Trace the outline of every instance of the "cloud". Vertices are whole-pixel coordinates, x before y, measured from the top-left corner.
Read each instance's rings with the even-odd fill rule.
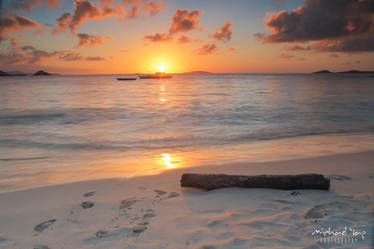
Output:
[[[8,52],[9,53],[4,52],[0,52],[0,64],[6,65],[15,64],[37,64],[45,60],[52,59],[57,59],[69,62],[76,61],[101,61],[106,59],[104,57],[94,56],[90,56],[86,57],[77,52],[67,51],[56,51],[50,52],[38,49],[30,45],[26,45],[21,48],[17,48]]]
[[[283,53],[282,52],[279,56],[280,58],[285,59],[291,59],[296,57],[294,56],[289,54]]]
[[[87,20],[90,19],[98,19],[103,17],[103,15],[101,9],[96,6],[91,2],[84,0],[75,0],[74,3],[74,14],[71,19],[69,26],[73,33],[76,31],[77,27]]]
[[[105,7],[102,9],[98,7],[92,2],[85,0],[74,0],[74,12],[75,13],[71,14],[67,12],[62,14],[59,18],[56,19],[58,26],[52,29],[52,35],[65,30],[69,28],[74,34],[78,27],[88,20],[95,20],[102,19],[113,16],[120,18],[123,18],[127,13],[125,9],[120,6],[111,7],[113,3],[112,1],[100,1],[100,4]]]
[[[261,33],[257,32],[259,33],[254,33],[253,35],[256,39],[260,40],[264,40],[262,39],[267,35],[263,33]]]
[[[142,13],[141,8],[145,16],[152,16],[156,14],[159,10],[165,9],[166,5],[160,0],[156,2],[145,0],[122,0],[120,3],[127,6],[130,5],[129,9],[124,7],[120,5],[116,5],[114,0],[99,0],[100,7],[96,6],[93,2],[86,0],[74,0],[74,10],[73,14],[67,13],[62,14],[56,21],[58,25],[52,31],[53,34],[66,30],[68,27],[74,34],[78,27],[88,20],[95,20],[104,19],[110,17],[115,17],[119,19],[137,18]]]
[[[108,8],[112,7],[113,3],[114,5],[115,0],[99,0],[100,5],[104,8]]]
[[[311,47],[309,46],[303,47],[305,46],[296,45],[292,45],[294,46],[284,46],[284,49],[287,51],[307,51],[311,50]]]
[[[13,0],[1,10],[4,14],[9,15],[15,14],[16,12],[20,10],[23,11],[30,12],[33,8],[42,3],[42,0]]]
[[[11,53],[4,54],[0,54],[0,64],[3,65],[8,65],[22,63],[24,62],[24,56],[22,54],[15,52],[9,52]]]
[[[90,47],[92,47],[96,45],[100,45],[104,43],[104,40],[111,40],[114,38],[110,36],[91,35],[82,33],[78,33],[77,36],[79,40],[77,46],[76,44],[76,48],[78,48],[87,45]]]
[[[21,31],[25,29],[36,29],[40,28],[40,25],[35,21],[27,17],[23,16],[6,16],[8,17],[4,17],[0,18],[0,41],[4,39],[4,35],[8,32]]]
[[[71,21],[71,17],[70,13],[63,13],[60,17],[56,19],[58,26],[52,29],[52,34],[55,34],[59,32],[64,31],[67,29],[68,29],[70,21]]]
[[[156,14],[161,10],[165,9],[166,7],[166,5],[161,1],[163,0],[159,0],[156,2],[146,2],[143,7],[144,11],[145,11],[147,16],[152,16]]]
[[[232,52],[236,51],[236,48],[232,47],[231,47],[227,50],[230,52]]]
[[[49,8],[53,9],[57,7],[60,7],[61,6],[61,2],[60,4],[59,0],[46,0],[47,7],[48,5],[49,7]]]
[[[101,61],[105,60],[105,58],[97,56],[88,56],[90,57],[86,57],[85,60],[88,61]]]
[[[374,42],[374,0],[333,0],[329,1],[311,0],[306,0],[304,4],[289,12],[284,10],[274,13],[267,13],[266,27],[271,30],[270,34],[259,38],[268,43],[282,43],[291,42],[295,43],[316,42],[324,41],[325,42],[317,45],[310,48],[320,51],[345,52],[363,52],[374,51],[373,40]]]
[[[174,35],[178,33],[182,33],[190,31],[199,27],[200,23],[199,22],[199,16],[203,13],[198,10],[197,9],[193,11],[189,12],[188,10],[184,9],[180,9],[178,8],[172,18],[172,22],[169,29],[169,33],[156,33],[152,35],[146,35],[144,38],[145,41],[150,42],[163,42],[172,40]],[[177,41],[181,43],[180,37]]]
[[[154,33],[156,34],[150,35],[146,35],[144,38],[145,41],[152,42],[163,42],[172,40],[172,37],[170,35],[166,34]]]
[[[224,25],[221,27],[216,29],[212,37],[214,39],[222,41],[228,41],[231,39],[232,31],[232,26],[233,22],[231,21],[226,21]]]
[[[53,52],[48,52],[34,48],[33,46],[25,46],[21,49],[28,52],[26,59],[27,57],[27,62],[30,63],[30,64],[39,62],[46,58],[52,58],[57,56],[60,52],[55,51]]]
[[[81,54],[73,52],[65,52],[67,53],[62,53],[59,57],[59,59],[66,61],[79,61],[84,59],[84,58]]]
[[[188,36],[182,35],[178,38],[177,42],[181,44],[191,43],[192,41]]]
[[[42,0],[11,0],[9,4],[5,6],[2,12],[7,15],[13,15],[19,11],[24,11],[28,12],[32,11],[35,7],[41,4],[42,4]],[[61,3],[57,0],[45,0],[45,4],[50,8],[53,9],[61,5]]]
[[[172,23],[169,29],[169,34],[173,35],[173,34],[181,32],[187,32],[194,29],[198,28],[200,24],[199,19],[199,18],[202,13],[197,9],[193,11],[190,12],[186,9],[180,9],[178,8],[172,19]]]
[[[352,37],[341,40],[333,41],[332,42],[318,43],[314,44],[312,47],[316,50],[324,52],[345,52],[349,53],[360,52],[374,52],[374,32],[371,32],[371,33],[357,37]]]
[[[208,55],[214,53],[215,53],[219,50],[218,49],[215,43],[209,43],[207,44],[206,44],[200,48],[195,51],[198,55]]]

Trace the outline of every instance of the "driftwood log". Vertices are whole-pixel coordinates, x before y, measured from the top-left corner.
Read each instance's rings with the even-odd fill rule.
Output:
[[[181,180],[181,187],[190,187],[211,190],[221,188],[233,187],[254,188],[268,188],[285,190],[300,189],[310,189],[329,190],[330,184],[330,179],[326,178],[323,175],[317,174],[283,175],[266,175],[250,176],[236,175],[214,174],[183,174]]]

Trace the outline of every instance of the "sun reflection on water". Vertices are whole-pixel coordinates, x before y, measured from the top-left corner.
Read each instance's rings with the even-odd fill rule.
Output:
[[[171,158],[170,154],[166,153],[162,153],[164,154],[160,154],[162,155],[162,159],[165,163],[168,168],[175,168],[175,165],[172,164],[170,160],[171,160]]]

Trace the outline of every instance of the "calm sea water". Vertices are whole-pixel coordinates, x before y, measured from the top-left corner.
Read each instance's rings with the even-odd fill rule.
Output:
[[[157,173],[168,168],[194,166],[198,165],[250,161],[262,161],[374,149],[374,79],[367,76],[344,75],[236,74],[214,74],[187,76],[177,75],[169,80],[116,81],[117,75],[83,76],[19,77],[0,78],[0,190],[5,190],[103,177],[128,176]]]

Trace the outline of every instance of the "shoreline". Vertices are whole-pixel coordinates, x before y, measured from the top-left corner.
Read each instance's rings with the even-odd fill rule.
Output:
[[[75,184],[92,184],[109,181],[127,181],[136,180],[137,178],[152,177],[156,177],[160,175],[171,173],[181,173],[182,171],[186,171],[186,173],[193,172],[198,172],[200,168],[203,172],[204,170],[219,169],[221,170],[226,167],[230,168],[237,167],[241,168],[247,166],[251,167],[264,166],[270,166],[267,164],[285,164],[289,162],[321,159],[333,157],[346,156],[352,155],[353,156],[360,154],[364,155],[374,153],[374,149],[365,151],[346,153],[345,152],[327,155],[306,157],[289,159],[273,160],[259,161],[237,162],[233,163],[211,164],[197,166],[193,166],[184,168],[178,168],[166,169],[158,173],[153,174],[149,175],[136,175],[125,177],[115,177],[103,178],[91,179],[76,181],[66,182],[54,184],[49,184],[31,187],[7,190],[3,192],[0,189],[0,195],[10,193],[26,191],[29,191],[46,188],[61,187],[68,185]],[[302,172],[305,173],[312,173],[310,172]]]
[[[11,248],[98,248],[220,248],[332,248],[349,246],[332,242],[319,242],[320,236],[312,235],[313,229],[330,228],[337,230],[342,229],[346,226],[366,232],[365,237],[355,241],[353,247],[368,248],[372,246],[374,225],[373,214],[374,201],[372,163],[374,159],[374,151],[271,162],[243,163],[215,166],[173,169],[157,175],[85,181],[0,193],[0,248]],[[256,175],[265,174],[321,173],[331,178],[331,191],[309,190],[301,190],[289,191],[285,190],[229,188],[210,191],[202,191],[197,189],[181,188],[179,182],[181,173],[216,173]]]
[[[0,182],[0,193],[24,189],[90,180],[119,178],[130,178],[149,175],[156,175],[174,168],[206,167],[220,165],[228,165],[241,163],[268,162],[290,160],[324,156],[337,154],[354,153],[373,150],[374,146],[374,133],[356,133],[352,134],[336,134],[296,137],[236,144],[230,144],[219,146],[210,146],[183,151],[166,149],[142,152],[138,155],[116,152],[106,152],[96,159],[94,154],[92,160],[88,161],[75,162],[56,165],[49,159],[45,161],[33,161],[25,163],[19,162],[4,163],[2,170],[2,178]],[[169,155],[171,165],[166,163],[163,157],[165,153]]]

